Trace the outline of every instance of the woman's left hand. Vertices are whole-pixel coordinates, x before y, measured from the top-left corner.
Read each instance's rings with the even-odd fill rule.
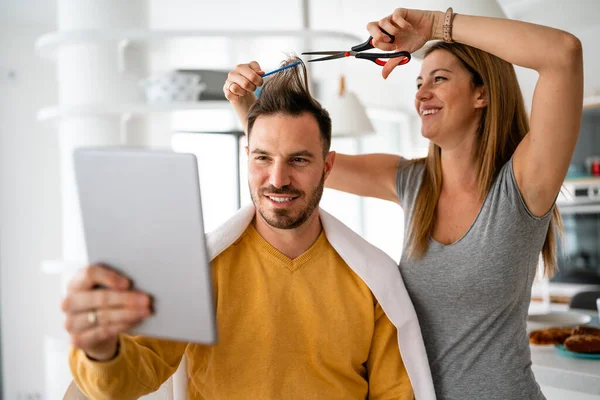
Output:
[[[433,39],[440,16],[443,18],[443,13],[439,12],[398,8],[390,15],[377,22],[371,22],[367,25],[367,29],[373,38],[373,45],[378,48],[385,51],[407,51],[412,53],[420,49],[428,41]],[[400,64],[402,57],[394,59],[390,59],[383,68],[382,73],[383,77],[387,78],[394,68]],[[382,29],[395,37],[394,43],[390,43],[389,37],[380,30]]]

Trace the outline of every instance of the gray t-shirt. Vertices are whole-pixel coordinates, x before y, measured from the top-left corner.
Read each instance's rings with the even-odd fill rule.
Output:
[[[443,245],[431,239],[427,253],[418,261],[408,260],[408,228],[413,215],[416,197],[422,180],[424,165],[400,163],[397,175],[396,189],[405,214],[405,243],[400,268],[406,286],[418,315],[438,399],[484,399],[489,400],[544,399],[531,369],[531,358],[526,323],[532,285],[539,257],[548,229],[551,212],[541,218],[533,216],[526,207],[516,184],[511,159],[503,167],[492,185],[474,222],[465,235],[453,244]]]

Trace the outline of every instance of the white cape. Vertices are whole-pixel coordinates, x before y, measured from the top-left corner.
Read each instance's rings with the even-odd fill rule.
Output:
[[[337,219],[319,208],[321,222],[328,241],[347,264],[368,286],[380,304],[385,313],[398,330],[398,342],[402,358],[413,388],[416,399],[435,399],[435,393],[430,370],[420,328],[414,308],[405,287],[397,265],[388,255],[368,242]],[[255,209],[252,204],[241,209],[231,218],[217,229],[207,235],[208,252],[212,260],[237,240],[243,233],[251,222],[255,214]]]

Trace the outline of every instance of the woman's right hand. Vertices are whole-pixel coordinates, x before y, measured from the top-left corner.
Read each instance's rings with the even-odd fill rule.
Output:
[[[66,297],[62,301],[61,308],[66,313],[65,327],[70,336],[72,344],[85,352],[87,356],[100,361],[109,360],[117,354],[118,337],[120,333],[130,330],[151,315],[151,298],[146,294],[132,290],[130,280],[117,272],[104,266],[98,265],[91,265],[78,272],[68,285]]]
[[[394,10],[392,14],[378,21],[368,23],[367,29],[372,37],[374,46],[385,51],[407,51],[411,54],[423,47],[427,41],[434,39],[440,29],[440,23],[443,23],[443,18],[444,14],[440,12],[399,8]],[[397,65],[404,59],[400,57],[395,59],[390,59],[384,67],[381,74],[386,78]],[[382,29],[395,37],[394,42],[390,43],[390,37],[383,33]]]
[[[254,92],[257,88],[263,84],[263,80],[261,76],[264,72],[256,61],[253,61],[247,64],[238,64],[233,71],[229,72],[228,76],[224,84],[223,89],[226,98],[232,103],[236,103],[242,99],[249,99],[253,103],[256,99]]]

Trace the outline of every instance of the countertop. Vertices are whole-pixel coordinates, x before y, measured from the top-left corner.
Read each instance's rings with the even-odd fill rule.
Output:
[[[538,382],[542,387],[546,386],[554,388],[582,393],[589,395],[600,396],[600,360],[594,359],[589,359],[575,358],[562,355],[552,346],[541,346],[531,345],[532,369]],[[589,325],[600,327],[600,323],[597,311],[589,310],[570,310],[581,312],[592,316],[592,320]],[[567,307],[563,305],[551,305],[551,311],[567,310]],[[530,312],[539,312],[539,308],[533,304],[530,308]]]

